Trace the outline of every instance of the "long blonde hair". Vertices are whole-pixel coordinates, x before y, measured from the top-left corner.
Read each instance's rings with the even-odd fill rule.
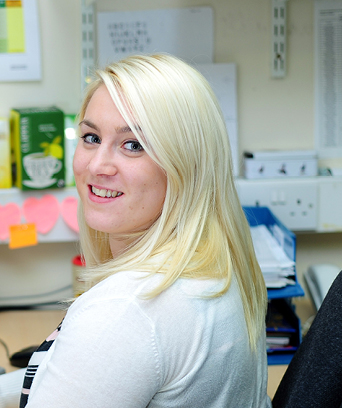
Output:
[[[263,277],[256,259],[248,225],[234,185],[230,147],[226,128],[218,102],[208,82],[196,70],[177,58],[167,55],[160,54],[149,56],[133,56],[98,71],[97,78],[89,87],[80,112],[80,121],[84,116],[88,103],[96,89],[104,83],[121,114],[151,158],[164,170],[167,176],[167,191],[161,215],[149,229],[136,237],[135,242],[119,256],[113,259],[110,251],[108,234],[90,229],[85,223],[81,203],[79,210],[80,240],[83,252],[92,282],[95,283],[119,271],[130,270],[146,271],[163,274],[163,281],[149,296],[156,296],[175,282],[179,277],[224,279],[225,284],[218,296],[227,291],[234,273],[239,285],[251,347],[255,346],[264,324],[267,296]]]

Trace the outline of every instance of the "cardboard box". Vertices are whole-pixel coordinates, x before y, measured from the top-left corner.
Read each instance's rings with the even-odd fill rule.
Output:
[[[9,122],[8,118],[0,118],[0,188],[12,188],[11,152],[10,141]]]
[[[11,124],[11,139],[15,169],[15,185],[22,190],[32,190],[65,187],[64,144],[64,112],[54,106],[48,108],[40,108],[12,109],[10,118]]]
[[[251,179],[285,178],[294,177],[310,177],[317,176],[318,172],[318,164],[317,153],[312,150],[296,150],[292,151],[268,151],[244,152],[244,178]]]
[[[67,114],[65,116],[65,176],[66,186],[71,187],[75,186],[75,182],[73,170],[73,159],[75,151],[78,141],[78,130],[77,115]]]

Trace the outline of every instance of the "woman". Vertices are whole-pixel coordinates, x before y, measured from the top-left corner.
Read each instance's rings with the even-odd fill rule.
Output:
[[[263,278],[255,257],[248,225],[237,196],[233,181],[230,149],[224,121],[216,99],[206,80],[195,70],[176,58],[164,55],[130,57],[99,72],[96,80],[90,85],[80,112],[80,139],[74,156],[74,174],[81,203],[79,217],[81,245],[87,266],[87,279],[91,288],[71,305],[57,337],[47,352],[35,353],[32,364],[40,365],[31,386],[27,381],[21,406],[34,407],[211,407],[270,407],[270,401],[266,393],[267,371],[264,323],[267,297]]]

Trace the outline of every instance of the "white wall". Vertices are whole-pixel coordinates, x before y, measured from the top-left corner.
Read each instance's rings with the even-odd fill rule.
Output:
[[[98,0],[98,11],[120,11],[190,6],[213,6],[215,20],[215,62],[236,62],[238,69],[238,96],[239,146],[240,152],[246,149],[314,149],[314,97],[313,0],[288,0],[288,35],[287,76],[283,79],[272,79],[270,75],[271,44],[271,0],[143,0]],[[6,114],[11,107],[55,104],[68,113],[77,112],[81,98],[80,74],[81,52],[81,0],[38,0],[41,29],[43,79],[39,82],[29,83],[0,83],[0,115]],[[298,250],[297,259],[299,276],[311,263],[322,262],[331,262],[342,266],[341,251],[341,234],[304,234],[298,236]],[[59,269],[70,267],[70,258],[76,249],[70,249],[70,244],[59,244],[58,249],[61,253],[60,257],[55,256],[54,261]],[[30,260],[29,251],[25,251],[27,268],[37,268],[37,272],[47,273],[44,264],[37,265]],[[11,273],[22,279],[22,274],[17,272],[15,255],[11,255],[12,262],[8,263],[6,267],[11,269]],[[39,245],[33,253],[35,257],[44,255],[45,246]],[[0,269],[4,268],[2,261],[6,249],[0,248]],[[18,255],[25,250],[17,250]]]
[[[42,80],[33,82],[0,82],[0,116],[7,115],[11,107],[46,106],[55,104],[67,113],[77,112],[81,98],[80,85],[81,81],[80,74],[81,48],[81,23],[80,0],[37,0],[40,24],[42,71]]]

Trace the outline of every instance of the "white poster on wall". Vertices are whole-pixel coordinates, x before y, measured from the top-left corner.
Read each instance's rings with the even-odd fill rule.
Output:
[[[197,7],[193,8],[184,8],[122,12],[97,12],[97,56],[99,65],[103,66],[114,60],[119,60],[129,55],[141,53],[148,53],[163,52],[172,54],[190,62],[209,63],[213,61],[213,12],[211,7]]]
[[[316,0],[315,3],[315,145],[320,158],[327,158],[342,157],[342,0]]]
[[[196,64],[195,66],[209,82],[218,100],[223,114],[227,129],[232,153],[234,175],[239,176],[238,139],[237,106],[237,83],[236,64],[232,63],[217,63],[215,64]]]
[[[14,2],[4,2],[3,7],[0,7],[0,81],[36,81],[41,79],[41,66],[40,43],[39,26],[37,4],[37,0],[23,0]]]

